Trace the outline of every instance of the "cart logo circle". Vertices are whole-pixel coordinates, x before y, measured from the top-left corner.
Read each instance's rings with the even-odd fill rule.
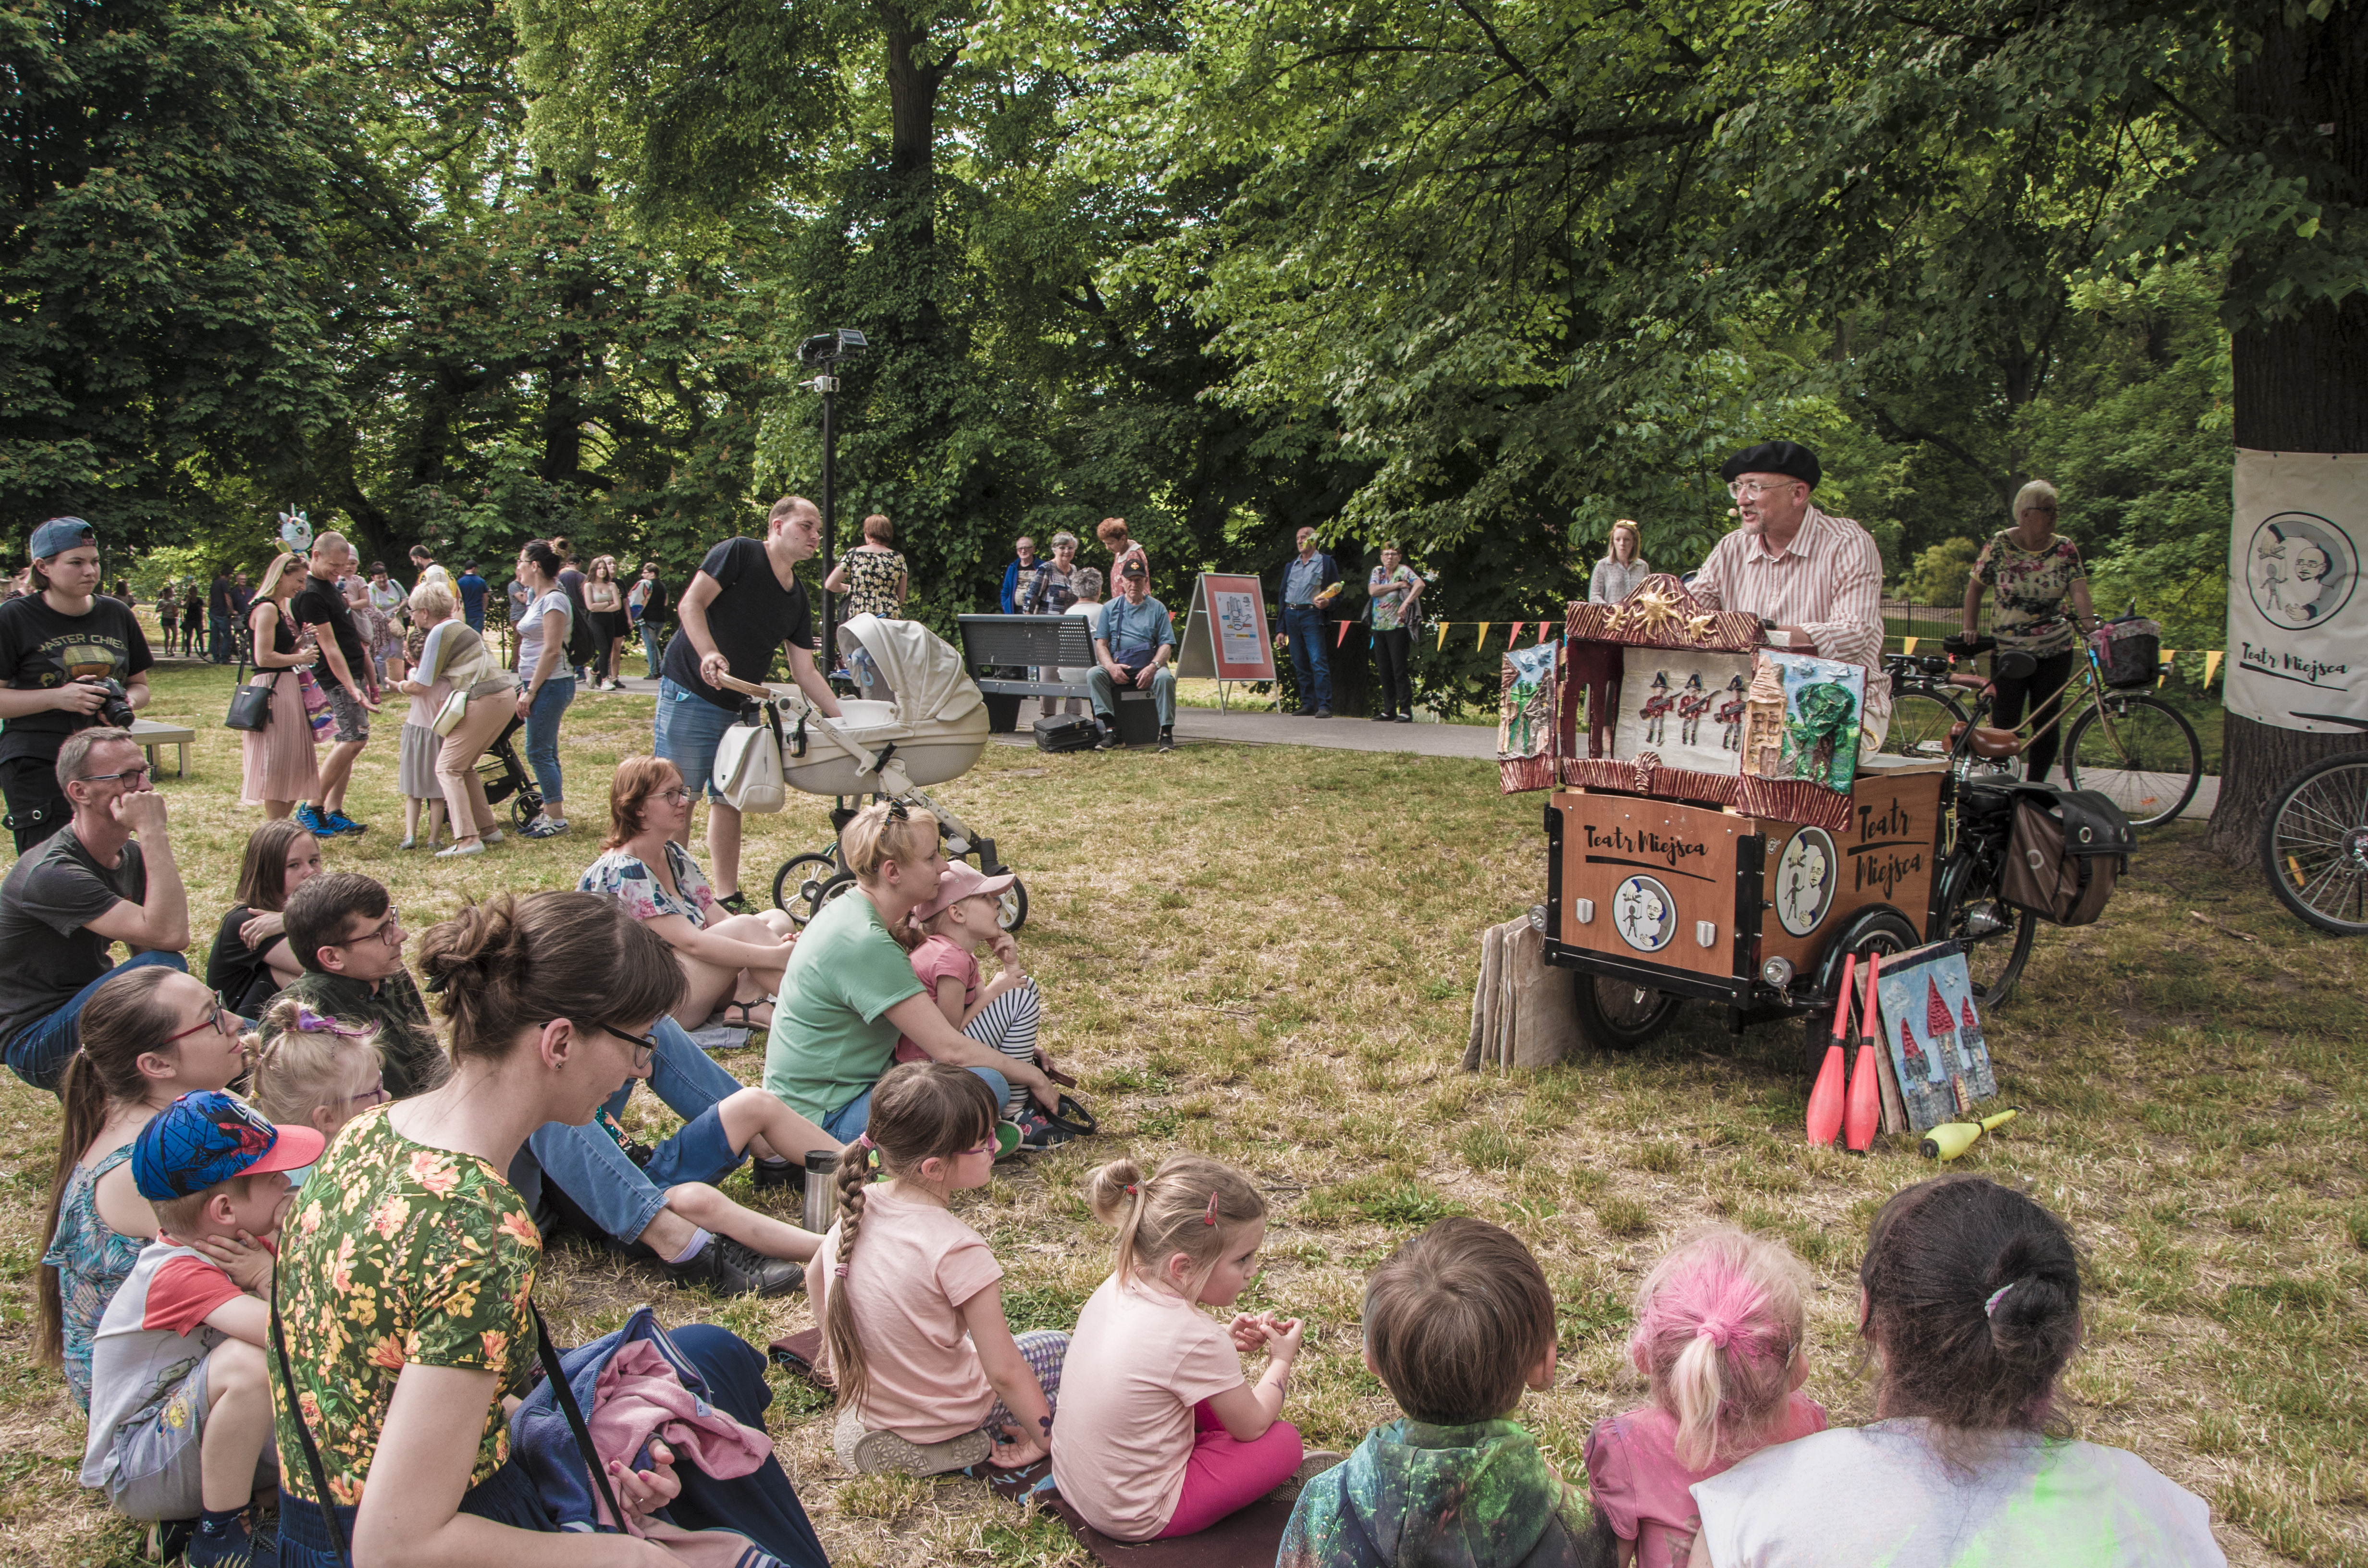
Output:
[[[1822,829],[1803,826],[1785,845],[1775,868],[1773,900],[1780,923],[1785,931],[1796,937],[1807,936],[1819,926],[1832,904],[1839,859],[1832,838]]]
[[[2247,585],[2257,608],[2271,624],[2285,630],[2301,630],[2330,621],[2345,608],[2356,586],[2360,569],[2359,553],[2351,536],[2331,519],[2303,512],[2286,512],[2271,517],[2258,526],[2248,544],[2244,570]]]
[[[1613,896],[1613,924],[1619,935],[1629,946],[1642,952],[1657,952],[1669,944],[1677,927],[1675,902],[1665,886],[1650,876],[1634,875],[1620,884]]]

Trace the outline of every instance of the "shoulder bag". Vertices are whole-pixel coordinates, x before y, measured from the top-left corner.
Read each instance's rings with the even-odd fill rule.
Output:
[[[270,717],[270,704],[278,678],[287,672],[282,670],[256,671],[253,680],[245,679],[245,664],[243,658],[240,665],[241,674],[224,720],[224,727],[242,732],[259,733],[266,729]]]

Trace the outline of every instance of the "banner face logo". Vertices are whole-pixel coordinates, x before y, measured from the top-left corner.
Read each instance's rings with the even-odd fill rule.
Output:
[[[1623,881],[1614,894],[1613,925],[1621,937],[1630,947],[1645,953],[1657,952],[1668,945],[1677,928],[1676,903],[1666,886],[1651,876],[1634,875]]]
[[[2265,725],[2308,732],[2353,733],[2368,727],[2368,595],[2359,592],[2362,545],[2368,542],[2368,454],[2281,453],[2239,449],[2235,467],[2235,522],[2230,540],[2226,703],[2229,710]]]

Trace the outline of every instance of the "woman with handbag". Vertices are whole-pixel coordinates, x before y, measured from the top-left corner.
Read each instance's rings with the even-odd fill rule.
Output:
[[[516,897],[500,892],[427,931],[419,964],[444,1016],[455,1071],[444,1085],[357,1115],[325,1153],[282,1227],[268,1351],[282,1483],[279,1563],[284,1568],[500,1562],[507,1568],[679,1568],[684,1560],[655,1542],[623,1533],[560,1531],[510,1441],[503,1398],[531,1392],[531,1368],[558,1366],[532,1300],[543,1246],[526,1199],[506,1177],[529,1135],[549,1121],[586,1127],[620,1083],[651,1074],[655,1046],[648,1033],[678,999],[684,980],[668,947],[612,901],[570,891]],[[633,1456],[596,1458],[572,1388],[564,1407],[580,1445],[575,1478],[636,1522],[665,1507],[685,1529],[735,1528],[791,1568],[820,1568],[825,1560],[789,1481],[772,1459],[728,1481],[652,1442],[643,1469]],[[726,1331],[697,1325],[673,1336],[716,1406],[759,1433],[768,1399],[761,1354]]]
[[[321,792],[313,733],[302,690],[302,664],[310,661],[312,638],[296,625],[289,612],[289,601],[307,580],[305,557],[282,551],[266,572],[248,616],[256,674],[246,688],[268,687],[263,726],[243,733],[242,803],[262,805],[267,821],[288,818],[298,801],[318,799]]]

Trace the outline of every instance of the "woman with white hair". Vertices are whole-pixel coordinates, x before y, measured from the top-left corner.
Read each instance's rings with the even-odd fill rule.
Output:
[[[1997,697],[1991,722],[2001,728],[2018,727],[2029,702],[2035,728],[2025,752],[2030,781],[2044,780],[2059,747],[2060,696],[2069,679],[2079,641],[2080,622],[2096,619],[2078,545],[2055,533],[2059,502],[2056,489],[2045,480],[2034,480],[2023,485],[2013,501],[2014,526],[1994,535],[1982,551],[1968,580],[1963,609],[1963,631],[1969,639],[1976,634],[1984,588],[1996,592],[1991,628],[2000,652],[2018,651],[2033,654],[2038,665],[2029,677],[1994,676]],[[2067,597],[2074,614],[2064,613]]]

